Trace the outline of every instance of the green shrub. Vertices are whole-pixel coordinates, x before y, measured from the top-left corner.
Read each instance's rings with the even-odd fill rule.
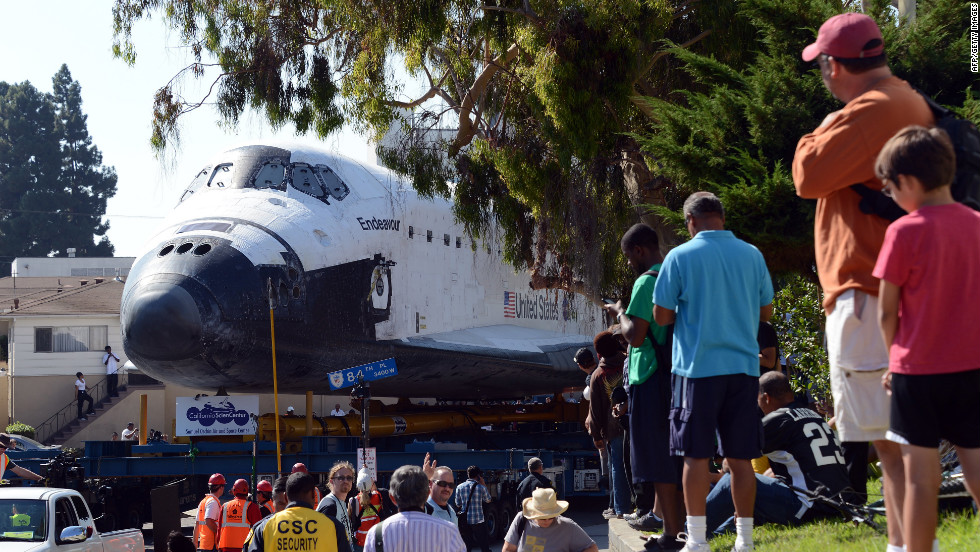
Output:
[[[798,392],[807,391],[816,401],[830,401],[829,365],[827,355],[824,345],[824,311],[821,303],[822,295],[819,285],[813,279],[800,275],[793,275],[778,281],[772,323],[779,337],[780,352],[790,359],[790,376],[794,389]]]
[[[28,437],[33,439],[35,436],[35,428],[21,422],[15,422],[6,426],[5,432],[9,434],[20,435]]]

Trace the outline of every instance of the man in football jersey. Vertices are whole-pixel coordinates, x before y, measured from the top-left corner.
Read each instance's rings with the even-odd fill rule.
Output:
[[[769,523],[796,525],[833,512],[821,505],[816,505],[804,494],[793,490],[789,486],[816,492],[828,497],[834,497],[850,485],[838,439],[820,415],[813,410],[794,404],[794,394],[787,376],[780,372],[773,371],[761,375],[759,383],[758,404],[763,414],[764,441],[763,451],[770,461],[770,469],[766,475],[756,475],[757,485],[754,514],[756,524]],[[734,511],[731,496],[730,475],[725,474],[709,494],[707,502],[708,530],[718,534],[734,530]]]

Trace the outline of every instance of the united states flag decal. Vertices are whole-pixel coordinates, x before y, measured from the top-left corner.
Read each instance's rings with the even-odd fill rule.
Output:
[[[515,305],[516,299],[515,294],[505,291],[504,294],[504,316],[507,318],[516,318]]]

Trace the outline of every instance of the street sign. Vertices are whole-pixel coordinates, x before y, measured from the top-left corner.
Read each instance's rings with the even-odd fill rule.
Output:
[[[374,447],[369,447],[365,449],[360,447],[356,449],[356,463],[357,469],[366,468],[371,476],[372,480],[377,481],[377,449]]]
[[[397,369],[394,358],[387,359],[330,373],[328,379],[331,390],[335,390],[351,386],[357,383],[360,377],[363,377],[364,381],[372,381],[392,376],[397,375]]]

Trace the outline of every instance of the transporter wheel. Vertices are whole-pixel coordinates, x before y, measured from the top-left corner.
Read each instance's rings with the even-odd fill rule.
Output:
[[[490,541],[493,542],[502,537],[498,537],[501,523],[498,509],[496,504],[491,504],[489,505],[484,505],[484,510],[485,520]]]
[[[511,506],[505,506],[501,508],[501,513],[500,522],[498,523],[499,529],[497,535],[499,539],[503,540],[506,535],[511,523],[516,515],[515,507]]]
[[[134,505],[127,512],[124,520],[126,528],[130,528],[141,529],[143,524],[142,505]]]

